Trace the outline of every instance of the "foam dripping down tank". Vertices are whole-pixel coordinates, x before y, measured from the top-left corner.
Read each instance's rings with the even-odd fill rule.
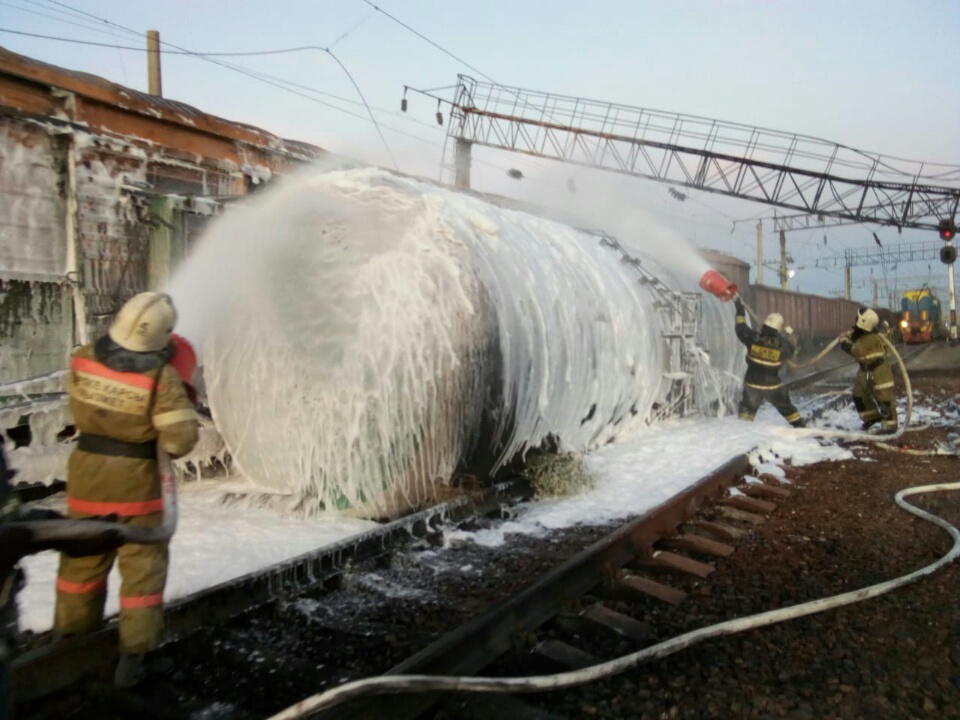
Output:
[[[435,501],[454,472],[484,462],[483,475],[544,442],[582,452],[632,435],[670,403],[675,384],[663,316],[670,310],[653,288],[595,235],[532,215],[501,208],[469,195],[372,168],[314,169],[279,183],[215,221],[174,286],[184,290],[219,283],[201,333],[204,376],[214,420],[239,470],[256,486],[292,496],[296,507],[386,518]],[[712,412],[735,396],[735,338],[715,303],[700,326],[704,351],[684,375],[717,392],[699,403]],[[710,286],[729,293],[729,286],[718,274]],[[209,272],[237,256],[228,273]],[[677,287],[669,273],[658,267],[658,277]],[[637,253],[646,268],[656,264],[644,254]],[[173,292],[186,317],[191,313]]]

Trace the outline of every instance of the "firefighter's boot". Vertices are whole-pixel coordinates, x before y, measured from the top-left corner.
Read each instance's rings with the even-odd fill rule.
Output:
[[[118,688],[124,689],[133,687],[141,683],[146,677],[147,673],[143,654],[121,654],[115,671],[114,680],[114,685]]]

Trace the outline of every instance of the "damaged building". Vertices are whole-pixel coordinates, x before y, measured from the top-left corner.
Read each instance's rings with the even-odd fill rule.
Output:
[[[0,431],[24,425],[39,402],[48,410],[63,402],[62,374],[73,348],[102,334],[120,305],[140,291],[160,288],[209,220],[228,201],[247,195],[270,180],[323,155],[322,149],[302,142],[285,140],[257,128],[206,114],[191,106],[140,92],[94,76],[46,64],[0,48],[0,414]]]

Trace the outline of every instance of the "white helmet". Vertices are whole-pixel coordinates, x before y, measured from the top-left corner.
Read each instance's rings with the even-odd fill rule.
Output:
[[[166,293],[145,292],[137,295],[127,301],[118,313],[111,326],[108,333],[111,339],[124,349],[137,352],[154,352],[164,349],[171,341],[171,334],[177,321],[177,313],[172,300]]]
[[[875,329],[879,322],[879,316],[873,309],[867,308],[860,308],[855,325],[858,328],[867,332],[871,332]]]
[[[784,317],[779,313],[770,313],[764,322],[764,325],[773,329],[779,332],[783,331],[784,325]]]

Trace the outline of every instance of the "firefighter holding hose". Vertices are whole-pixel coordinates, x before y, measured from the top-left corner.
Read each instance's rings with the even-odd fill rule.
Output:
[[[886,348],[878,332],[879,316],[873,309],[860,307],[854,327],[846,332],[838,345],[855,359],[859,366],[852,392],[854,402],[865,431],[880,421],[882,430],[886,432],[896,432],[898,425],[897,409],[894,394],[894,380],[892,370],[886,359]]]
[[[71,411],[80,437],[68,461],[67,506],[70,518],[111,515],[129,526],[158,527],[163,521],[163,504],[157,458],[158,450],[176,458],[190,452],[198,439],[198,423],[194,402],[188,394],[196,359],[188,342],[172,334],[178,316],[169,295],[149,292],[132,297],[121,309],[106,335],[78,349],[72,358],[68,382]],[[156,544],[126,544],[114,551],[83,557],[62,555],[58,574],[54,628],[62,637],[93,632],[101,625],[109,572],[116,558],[120,570],[119,659],[114,680],[118,687],[133,687],[145,678],[144,655],[158,645],[162,634],[162,604],[168,564],[167,542]]]
[[[805,422],[789,397],[789,393],[780,380],[779,373],[784,362],[796,355],[796,347],[792,340],[792,330],[784,325],[784,318],[778,313],[770,313],[759,332],[747,326],[745,309],[740,297],[735,296],[737,338],[747,347],[747,367],[739,410],[740,419],[752,421],[761,405],[768,401],[794,427],[805,428]]]

